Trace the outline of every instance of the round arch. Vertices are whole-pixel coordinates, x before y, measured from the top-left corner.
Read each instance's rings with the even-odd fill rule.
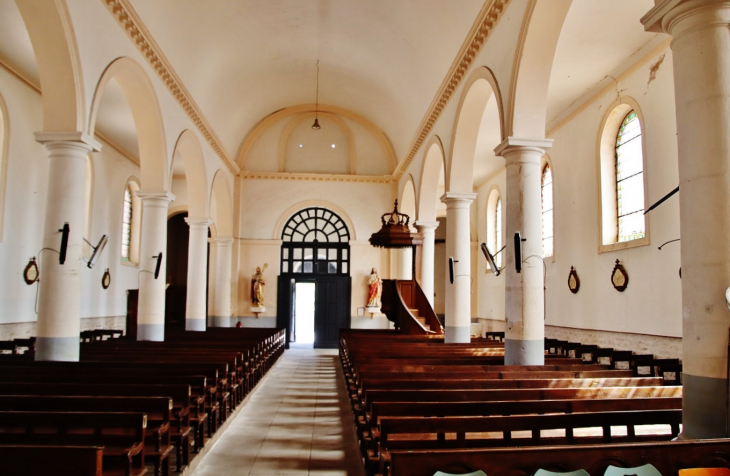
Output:
[[[43,0],[15,0],[24,22],[30,38],[37,64],[42,89],[43,127],[44,132],[76,132],[85,130],[85,105],[81,66],[71,20],[65,1]]]
[[[280,240],[285,226],[290,218],[299,211],[303,209],[316,207],[329,209],[337,214],[346,224],[350,233],[350,241],[357,241],[356,229],[349,215],[340,207],[331,202],[320,200],[308,200],[297,204],[290,207],[282,213],[275,227],[273,239]]]
[[[410,220],[409,225],[414,231],[415,229],[414,223],[417,219],[417,210],[416,203],[415,184],[412,176],[408,174],[406,179],[403,183],[403,187],[399,195],[399,211],[409,216]]]
[[[530,0],[524,19],[516,52],[510,87],[510,96],[506,136],[525,138],[543,138],[545,133],[547,106],[547,96],[552,65],[563,24],[573,0],[556,0],[549,2],[541,2],[537,0]]]
[[[173,159],[171,165],[177,160],[183,159],[188,195],[188,200],[189,218],[198,220],[208,218],[208,202],[207,175],[202,147],[196,135],[191,130],[186,130],[182,132],[177,141],[173,153]],[[172,170],[169,175],[172,179]]]
[[[7,176],[7,168],[10,134],[10,128],[8,112],[6,104],[2,95],[0,93],[0,243],[3,239],[5,202]]]
[[[471,193],[473,188],[473,182],[474,160],[481,122],[485,109],[490,98],[495,94],[500,121],[500,138],[504,138],[504,127],[502,102],[497,82],[492,72],[486,67],[482,67],[475,70],[470,76],[465,85],[464,92],[461,96],[453,128],[451,155],[450,159],[446,166],[446,189],[451,192],[462,192]]]
[[[215,237],[229,238],[233,236],[233,224],[232,197],[228,181],[225,172],[219,169],[214,176],[211,190],[209,215],[213,222],[211,226],[211,232],[215,231]]]
[[[96,87],[92,104],[88,130],[88,134],[93,137],[99,105],[105,89],[110,80],[115,79],[119,84],[130,107],[134,120],[139,145],[141,177],[142,186],[144,190],[170,191],[169,171],[167,165],[167,150],[161,111],[153,85],[142,67],[131,58],[123,57],[112,62],[103,73]]]
[[[417,214],[418,220],[432,222],[436,221],[437,212],[436,212],[439,199],[438,194],[438,189],[440,177],[445,174],[445,156],[442,142],[438,136],[433,136],[430,141],[425,153],[417,196]]]

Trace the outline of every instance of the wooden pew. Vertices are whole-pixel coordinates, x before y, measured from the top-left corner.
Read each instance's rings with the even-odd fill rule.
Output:
[[[0,395],[0,411],[101,412],[130,412],[145,413],[147,417],[147,427],[145,443],[145,459],[154,463],[156,475],[169,475],[169,456],[174,448],[170,443],[170,436],[171,414],[173,406],[172,399],[167,397],[121,397],[75,396]],[[178,448],[177,471],[181,470],[184,448]]]
[[[437,471],[460,473],[480,469],[490,476],[516,476],[533,475],[539,468],[563,472],[584,469],[592,476],[602,476],[609,464],[625,467],[635,467],[650,463],[664,476],[677,476],[679,469],[698,467],[715,467],[730,468],[730,446],[727,439],[686,441],[581,445],[538,447],[523,447],[453,450],[421,450],[405,451],[395,450],[390,452],[390,467],[387,476],[431,476]]]
[[[87,446],[38,446],[16,445],[0,445],[0,458],[4,474],[13,475],[36,476],[113,476],[125,473],[111,470],[103,471],[102,459],[103,447]]]
[[[142,413],[54,412],[0,411],[0,444],[40,445],[103,446],[103,467],[111,469],[123,469],[127,476],[138,476],[144,474],[144,445],[146,422],[146,415]]]

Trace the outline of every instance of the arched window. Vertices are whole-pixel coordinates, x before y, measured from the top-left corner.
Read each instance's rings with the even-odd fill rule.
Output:
[[[141,202],[137,194],[139,187],[137,180],[133,178],[128,181],[124,191],[122,219],[121,254],[121,258],[122,262],[136,265],[139,261],[139,252],[141,220]]]
[[[133,193],[129,184],[128,183],[124,193],[124,203],[122,223],[122,235],[121,256],[123,261],[130,261],[130,253],[132,233],[132,224],[133,212],[132,199]]]
[[[637,102],[628,97],[621,97],[608,111],[604,118],[600,131],[600,140],[598,169],[600,174],[600,233],[599,252],[606,252],[640,246],[649,245],[648,217],[644,213],[644,167],[643,138],[641,120],[641,112]]]
[[[541,178],[542,221],[542,253],[543,257],[548,257],[553,256],[554,249],[553,242],[553,181],[551,168],[548,162],[543,167]]]
[[[285,225],[282,233],[281,266],[281,273],[330,274],[340,274],[349,275],[350,239],[349,231],[345,223],[336,213],[324,208],[314,207],[301,210],[292,216]]]
[[[635,111],[631,110],[624,118],[616,138],[615,156],[616,160],[616,184],[618,236],[617,241],[622,242],[643,238],[645,234],[645,224],[643,215],[644,207],[644,196],[643,161],[641,128],[639,120]]]
[[[493,253],[497,253],[501,250],[502,246],[502,206],[501,197],[497,197],[497,200],[495,208],[495,213],[493,217],[494,223],[494,249]],[[500,253],[495,256],[495,263],[498,267],[502,267],[502,253]]]

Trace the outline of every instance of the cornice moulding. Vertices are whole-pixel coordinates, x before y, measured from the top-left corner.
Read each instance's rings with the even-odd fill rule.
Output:
[[[466,74],[487,38],[500,19],[510,0],[487,0],[465,40],[419,127],[419,131],[412,143],[406,156],[400,161],[394,173],[394,179],[399,180],[412,161],[433,127],[439,118],[441,113]]]
[[[368,183],[389,184],[394,182],[394,177],[389,175],[383,176],[359,175],[318,174],[316,173],[299,173],[277,172],[263,172],[241,171],[240,175],[242,179],[277,180],[293,180],[314,181],[337,182],[364,183]]]
[[[209,144],[233,175],[239,174],[239,168],[228,155],[214,130],[184,85],[182,81],[128,0],[101,0],[107,7],[120,25],[127,33],[132,41],[156,72],[160,78]]]

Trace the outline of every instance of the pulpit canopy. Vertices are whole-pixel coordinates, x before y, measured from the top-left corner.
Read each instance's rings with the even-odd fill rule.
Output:
[[[370,237],[369,241],[372,246],[391,249],[394,248],[409,248],[423,243],[422,235],[418,233],[411,233],[409,226],[410,216],[398,212],[398,201],[395,200],[394,208],[392,212],[385,213],[381,216],[382,228]]]

